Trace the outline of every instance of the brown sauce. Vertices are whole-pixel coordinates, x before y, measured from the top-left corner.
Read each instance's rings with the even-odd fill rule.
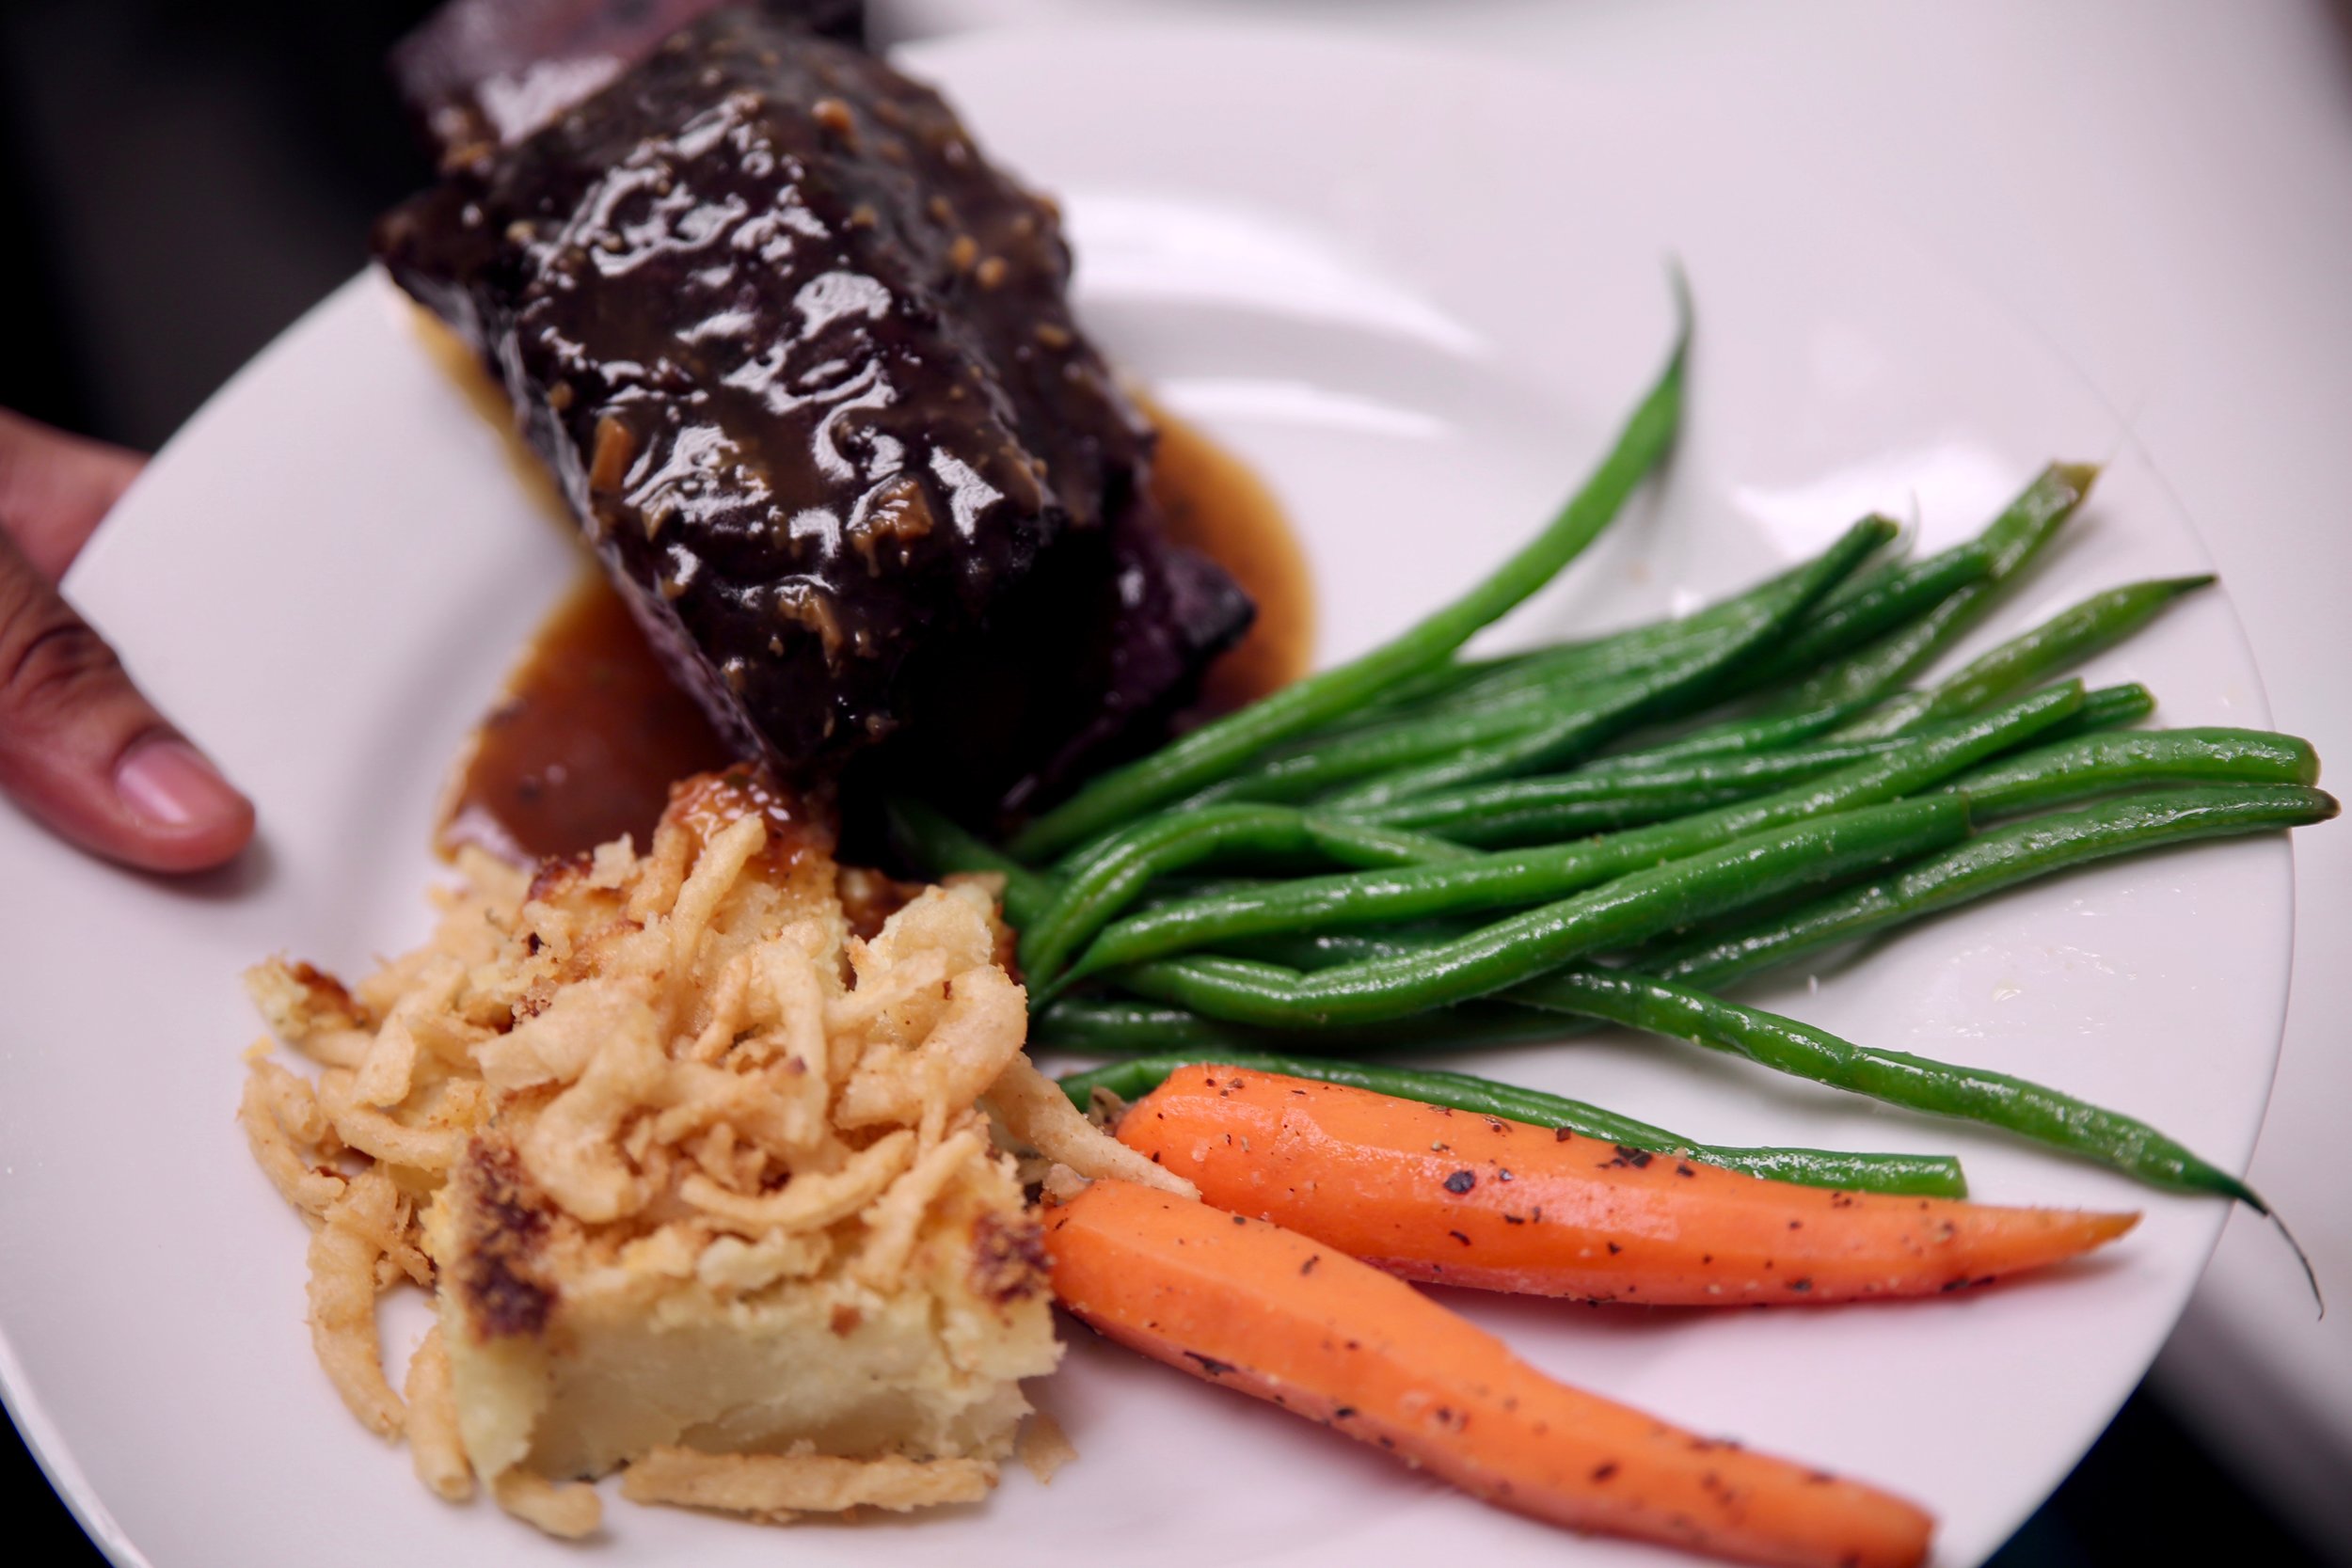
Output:
[[[1160,432],[1150,485],[1171,539],[1216,560],[1258,606],[1249,634],[1210,667],[1195,712],[1201,719],[1233,710],[1301,677],[1311,668],[1316,626],[1311,585],[1305,555],[1275,496],[1248,466],[1196,427],[1146,401],[1145,408]]]
[[[575,853],[628,833],[644,848],[675,780],[732,762],[733,756],[694,703],[672,683],[618,594],[600,574],[584,578],[537,630],[453,771],[436,843],[445,855],[469,844],[516,862]],[[1160,434],[1152,488],[1173,538],[1218,561],[1256,602],[1259,614],[1248,636],[1210,668],[1195,714],[1205,717],[1242,705],[1305,674],[1312,657],[1313,605],[1306,562],[1276,499],[1246,465],[1184,421],[1152,409]],[[505,403],[459,344],[443,360],[503,424]],[[534,476],[534,490],[551,499],[551,486],[517,440],[517,466]]]
[[[542,626],[509,676],[504,693],[478,727],[455,772],[437,840],[445,853],[469,843],[513,861],[572,853],[629,833],[642,850],[676,779],[728,764],[734,758],[694,703],[673,684],[615,590],[600,576],[583,578]]]

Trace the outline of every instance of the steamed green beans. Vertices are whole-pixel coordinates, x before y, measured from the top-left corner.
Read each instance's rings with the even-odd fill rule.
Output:
[[[2335,816],[2338,803],[2323,791],[2297,785],[2243,784],[2159,790],[2125,795],[2074,812],[2031,817],[1992,829],[1907,868],[1729,929],[1697,937],[1639,960],[1645,973],[1714,990],[1750,975],[2037,878],[2122,854],[2188,842],[2311,825]]]
[[[1180,1067],[1204,1063],[1342,1084],[1400,1098],[1549,1128],[1646,1151],[1705,1163],[1772,1180],[1841,1190],[1951,1197],[1966,1196],[1960,1162],[1948,1156],[1899,1153],[1849,1153],[1804,1148],[1707,1146],[1575,1100],[1452,1072],[1409,1069],[1258,1052],[1197,1053],[1184,1051],[1129,1060],[1059,1080],[1073,1102],[1086,1109],[1098,1086],[1129,1102],[1143,1097]]]
[[[2093,734],[2062,740],[1984,764],[1945,786],[1970,797],[1973,816],[1980,822],[2039,810],[2052,805],[2130,789],[2217,784],[2313,784],[2320,774],[2317,754],[2306,740],[2272,732],[2224,728]]]
[[[1308,974],[1250,960],[1196,958],[1182,963],[1141,964],[1121,972],[1121,983],[1134,991],[1224,1020],[1259,1025],[1352,1023],[1396,1018],[1508,988],[1587,953],[1623,948],[1677,927],[1879,863],[1910,858],[1958,840],[1967,830],[1963,798],[1941,797],[1863,808],[1751,835],[1719,848],[1617,879],[1414,954],[1405,960],[1375,960]]]
[[[1305,800],[1368,775],[1375,776],[1463,753],[1468,749],[1494,747],[1559,723],[1565,713],[1590,723],[1647,700],[1656,683],[1649,677],[1637,676],[1561,695],[1534,692],[1534,699],[1484,706],[1447,706],[1443,712],[1409,716],[1328,738],[1310,736],[1311,745],[1247,768],[1189,798],[1184,809],[1228,800],[1282,801]]]
[[[1893,690],[1973,626],[1996,602],[2000,591],[2026,568],[2087,497],[2098,470],[2091,465],[2052,464],[1987,529],[1979,540],[1986,553],[1985,576],[1954,591],[1923,615],[1805,680],[1788,705],[1806,708],[1826,702],[1881,697]]]
[[[1453,663],[1400,683],[1357,715],[1317,731],[1316,736],[1334,736],[1443,702],[1447,710],[1515,701],[1530,693],[1617,679],[1656,667],[1707,641],[1724,640],[1743,610],[1803,569],[1801,565],[1683,618],[1650,623],[1596,638],[1482,660]],[[1918,562],[1895,562],[1849,579],[1807,611],[1786,642],[1735,676],[1730,689],[1748,690],[1801,674],[1920,614],[1959,588],[1984,577],[1990,559],[1981,542],[1972,541]]]
[[[1478,855],[1437,865],[1301,879],[1177,901],[1121,919],[1096,938],[1073,973],[1087,974],[1254,934],[1371,926],[1452,913],[1505,908],[1556,898],[1619,875],[1724,845],[1741,836],[1911,793],[2005,750],[2080,708],[2080,687],[2068,685],[2033,695],[1941,734],[1921,736],[1783,792],[1599,839],[1534,849]]]
[[[2210,575],[2134,583],[2098,593],[1995,647],[1936,686],[1904,695],[1845,728],[1839,737],[1859,739],[1889,735],[1970,712],[2069,667],[2125,639],[2181,595],[2212,583]]]
[[[1896,535],[1895,524],[1873,516],[1854,525],[1829,552],[1746,607],[1733,633],[1718,643],[1701,646],[1638,677],[1612,699],[1574,705],[1537,727],[1486,744],[1459,748],[1454,754],[1391,770],[1332,797],[1328,803],[1341,810],[1374,806],[1441,788],[1540,770],[1594,749],[1600,742],[1646,721],[1678,716],[1722,687],[1729,673],[1785,632],[1791,622]]]
[[[1889,736],[1867,740],[1817,741],[1760,752],[1659,757],[1634,767],[1635,758],[1603,760],[1563,774],[1501,782],[1423,796],[1358,814],[1358,821],[1440,835],[1450,842],[1489,848],[1544,843],[1666,820],[1748,799],[1893,749],[1903,737]],[[2144,688],[2126,686],[2086,692],[2081,710],[2034,738],[2065,729],[2096,731],[2144,717],[2152,705]]]
[[[1617,677],[1657,666],[1708,641],[1721,641],[1737,634],[1742,619],[1804,571],[1803,563],[1685,617],[1639,626],[1588,642],[1535,651],[1502,666],[1430,691],[1452,704],[1476,702],[1549,687]],[[1848,578],[1806,610],[1784,645],[1756,663],[1756,673],[1743,673],[1735,683],[1743,688],[1775,678],[1783,664],[1792,672],[1810,669],[1915,615],[1984,572],[1987,559],[1981,545],[1972,542],[1918,563],[1897,562]]]
[[[1668,739],[1656,741],[1635,750],[1604,753],[1581,765],[1584,769],[1598,770],[1646,766],[1660,762],[1708,756],[1721,757],[1756,754],[1814,740],[1867,712],[1874,704],[1867,699],[1824,704],[1799,710],[1768,714],[1743,714],[1701,726]]]
[[[1307,856],[1359,868],[1440,863],[1468,855],[1467,850],[1434,837],[1383,826],[1320,817],[1284,806],[1224,803],[1146,818],[1106,839],[1069,879],[1049,908],[1022,929],[1021,960],[1028,974],[1048,978],[1058,972],[1074,950],[1133,901],[1154,879],[1215,860]]]
[[[1633,491],[1665,456],[1679,424],[1690,327],[1688,295],[1677,274],[1675,283],[1677,325],[1666,366],[1591,478],[1574,494],[1541,533],[1466,594],[1383,645],[1343,665],[1308,677],[1193,732],[1152,755],[1104,773],[1060,805],[1035,818],[1010,845],[1015,856],[1028,861],[1055,854],[1151,809],[1209,786],[1272,744],[1346,712],[1393,682],[1436,665],[1479,631],[1542,588],[1613,520]]]
[[[2209,783],[2197,786],[2141,790],[2086,808],[2001,825],[1898,872],[1634,956],[1635,970],[1713,991],[1750,976],[2042,878],[2125,854],[2217,838],[2283,830],[2327,821],[2338,812],[2334,799],[2313,787],[2252,782]],[[1297,933],[1262,940],[1250,952],[1303,970],[1376,959],[1397,959],[1455,933],[1391,928],[1378,933]],[[2248,779],[2303,770],[2307,748],[2292,737],[2240,731],[2249,736]],[[2209,781],[2234,765],[2224,755],[2209,752],[2197,765]],[[1432,1016],[1425,1040],[1443,1039],[1452,1027],[1448,1018]]]
[[[1061,890],[1059,880],[1030,869],[973,834],[927,803],[898,795],[885,801],[884,814],[890,837],[898,852],[928,876],[987,875],[1001,879],[1000,902],[1005,919],[1018,930],[1033,923],[1048,910]]]
[[[1156,1054],[1175,1051],[1201,1053],[1297,1050],[1300,1042],[1294,1032],[1252,1028],[1211,1020],[1175,1006],[1126,997],[1064,997],[1041,1008],[1032,1019],[1031,1044],[1087,1054]],[[1499,1003],[1469,1002],[1444,1010],[1442,1031],[1432,1031],[1429,1015],[1319,1033],[1314,1048],[1383,1053],[1395,1050],[1456,1051],[1555,1040],[1568,1033],[1557,1014]]]
[[[1815,610],[1785,642],[1763,656],[1735,682],[1737,690],[1751,690],[1803,676],[1923,614],[1963,588],[1984,579],[1992,566],[1991,553],[1981,541],[1971,541],[1919,562],[1889,567],[1868,578],[1851,584]]]
[[[1684,617],[1663,619],[1590,641],[1534,649],[1469,674],[1441,693],[1448,708],[1523,701],[1572,687],[1605,683],[1638,674],[1732,637],[1758,602],[1779,593],[1810,563],[1801,563],[1752,587]]]
[[[2154,713],[2155,701],[2149,689],[2136,681],[2087,690],[2083,706],[2072,717],[2055,723],[2036,738],[2046,742],[2101,731],[2118,729],[2141,721]]]
[[[2263,1210],[2262,1200],[2233,1178],[2147,1124],[2025,1079],[1909,1054],[1860,1047],[1827,1031],[1642,973],[1571,967],[1513,988],[1501,999],[1526,1007],[1606,1022],[1747,1057],[1767,1068],[1917,1111],[1976,1121],[2101,1164],[2158,1187],[2226,1196]],[[1293,1037],[1286,1066],[1266,1069],[1311,1077],[1317,1052],[1340,1042],[1318,1030]],[[1243,1066],[1231,1050],[1211,1045],[1189,1055]],[[1410,953],[1375,940],[1361,946],[1404,957]],[[1408,1079],[1410,1069],[1348,1068],[1342,1071],[1381,1071]]]
[[[1393,786],[1389,781],[1460,771],[1472,758],[1574,749],[1607,737],[1705,685],[1718,672],[1740,659],[1896,535],[1895,524],[1866,518],[1819,559],[1724,608],[1737,610],[1709,634],[1689,636],[1668,657],[1586,686],[1555,687],[1548,677],[1488,693],[1476,682],[1451,696],[1439,712],[1413,715],[1334,737],[1317,736],[1223,780],[1194,798],[1197,802],[1229,799],[1301,800],[1366,778],[1375,780],[1339,798],[1346,803],[1377,797]],[[1541,657],[1495,679],[1520,682],[1532,669],[1541,678],[1548,662]]]
[[[1518,989],[1513,1000],[1592,1017],[1740,1054],[1766,1067],[1911,1109],[1980,1122],[2104,1164],[2158,1187],[2222,1195],[2268,1212],[2261,1198],[2244,1183],[2143,1122],[2024,1079],[1904,1053],[1858,1046],[1822,1030],[1646,974],[1578,968]]]
[[[1578,769],[1565,774],[1499,782],[1433,794],[1363,811],[1355,818],[1367,823],[1450,836],[1459,843],[1482,846],[1536,845],[1681,816],[1807,781],[1892,748],[1886,741],[1809,745],[1778,752],[1668,760],[1645,769]]]

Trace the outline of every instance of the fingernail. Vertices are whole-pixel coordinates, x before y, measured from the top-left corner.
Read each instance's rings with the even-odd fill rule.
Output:
[[[131,748],[117,768],[113,784],[123,805],[145,825],[177,830],[216,819],[239,807],[243,800],[206,758],[191,745],[176,736],[165,736],[143,741]]]

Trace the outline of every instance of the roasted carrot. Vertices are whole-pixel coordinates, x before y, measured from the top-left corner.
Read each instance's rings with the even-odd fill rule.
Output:
[[[1105,1179],[1046,1214],[1045,1229],[1054,1290],[1065,1307],[1110,1338],[1194,1375],[1264,1399],[1427,1469],[1485,1500],[1557,1524],[1660,1542],[1746,1561],[1801,1568],[1901,1568],[1923,1560],[1933,1521],[1915,1505],[1868,1486],[1674,1428],[1632,1409],[1557,1383],[1518,1358],[1499,1340],[1404,1283],[1291,1230],[1138,1186]]]
[[[1800,1304],[1936,1294],[2045,1265],[2087,1251],[2131,1229],[2137,1215],[1984,1205],[1956,1200],[1846,1193],[1780,1182],[1531,1125],[1406,1101],[1344,1085],[1217,1066],[1185,1067],[1128,1110],[1118,1128],[1121,1142],[1199,1184],[1203,1202],[1280,1224],[1405,1278],[1548,1295],[1659,1305]]]

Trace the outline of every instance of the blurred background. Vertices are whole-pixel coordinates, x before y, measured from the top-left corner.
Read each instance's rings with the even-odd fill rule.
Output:
[[[2352,26],[2342,8],[2313,3],[1905,7],[1595,3],[1089,0],[1083,21],[1203,12],[1371,30],[1557,63],[1566,76],[1673,54],[1827,141],[1869,140],[1864,179],[1981,236],[1987,256],[2037,246],[2072,265],[2076,295],[2094,295],[2111,267],[2134,307],[2045,321],[2063,350],[2086,364],[2169,308],[2233,323],[2226,336],[2164,319],[2184,343],[2134,414],[2143,439],[2169,420],[2235,421],[2244,468],[2168,472],[2201,525],[2249,625],[2280,725],[2352,755],[2339,597],[2352,567],[2341,505],[2352,480],[2344,417],[2352,401]],[[431,8],[424,0],[7,0],[0,4],[0,259],[13,314],[0,356],[0,405],[144,450],[157,447],[242,363],[358,266],[372,216],[428,177],[380,67],[386,47]],[[2276,1565],[2352,1561],[2352,1330],[2313,1317],[2282,1246],[2240,1218],[2165,1358],[2074,1475],[1995,1560],[2006,1568],[2172,1561],[2191,1540],[2226,1540],[2239,1560]],[[2301,1232],[2338,1298],[2352,1297],[2352,1254],[2331,1111],[2352,1098],[2340,1028],[2352,990],[2338,958],[2352,936],[2352,854],[2336,832],[2299,840],[2299,974],[2279,1091],[2253,1175]],[[1078,23],[1080,0],[875,0],[871,29],[881,42],[1002,23]],[[9,1430],[0,1466],[19,1527],[63,1513]],[[2285,386],[2335,394],[2284,402]]]

